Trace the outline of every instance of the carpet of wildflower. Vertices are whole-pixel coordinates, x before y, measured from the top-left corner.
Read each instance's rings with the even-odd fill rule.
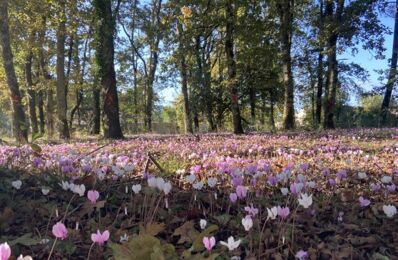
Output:
[[[63,144],[37,143],[18,147],[4,144],[0,146],[0,260],[11,259],[203,259],[398,259],[398,190],[398,129],[363,129],[287,134],[251,134],[239,136],[227,134],[209,134],[193,136],[137,136],[121,141],[92,140]]]

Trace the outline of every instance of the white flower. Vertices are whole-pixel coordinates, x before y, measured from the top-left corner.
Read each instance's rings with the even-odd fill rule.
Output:
[[[307,186],[313,189],[316,187],[316,183],[314,181],[310,181],[306,183],[306,187]]]
[[[25,256],[25,258],[22,254],[16,259],[19,260],[32,260],[34,259],[30,256]]]
[[[252,228],[253,224],[253,221],[251,217],[249,216],[244,217],[246,218],[242,218],[242,225],[243,225],[245,230],[248,231]]]
[[[392,181],[392,177],[390,176],[383,176],[381,180],[382,182],[386,184],[391,182]]]
[[[307,208],[312,205],[312,195],[309,195],[309,196],[305,193],[303,193],[299,196],[302,198],[298,198],[298,200],[299,204],[305,208]]]
[[[367,174],[364,172],[359,172],[358,174],[358,178],[362,180],[362,179],[366,179],[367,178]]]
[[[112,166],[112,170],[115,174],[116,175],[119,177],[122,177],[124,175],[125,171],[119,167],[117,166]]]
[[[71,184],[71,188],[72,192],[76,193],[77,194],[81,197],[84,196],[85,192],[86,189],[84,184],[79,185],[73,184]]]
[[[203,231],[206,227],[207,223],[208,222],[204,219],[201,219],[200,222],[200,226]]]
[[[282,194],[285,196],[289,193],[289,189],[284,187],[285,188],[282,188],[280,189]]]
[[[163,178],[159,177],[157,177],[156,180],[156,186],[159,190],[163,190],[163,189],[165,182]]]
[[[66,191],[70,189],[71,187],[70,183],[66,181],[62,181],[59,185],[63,188],[62,189]]]
[[[192,184],[195,180],[196,178],[197,177],[193,174],[189,175],[186,177],[186,179],[187,181]]]
[[[18,180],[14,181],[11,183],[14,188],[18,190],[21,188],[22,182],[21,180]]]
[[[165,194],[165,195],[169,194],[172,188],[172,186],[170,182],[166,182],[165,184],[164,182],[163,188],[164,189],[162,189]]]
[[[241,240],[240,239],[236,241],[235,240],[233,237],[234,236],[230,236],[227,241],[228,242],[220,241],[220,244],[225,246],[228,247],[229,251],[232,251],[238,248],[240,244]]]
[[[157,183],[156,178],[152,177],[147,180],[148,184],[148,186],[153,188],[157,187]]]
[[[129,238],[129,237],[125,232],[124,236],[120,236],[120,243],[127,242],[128,242]]]
[[[267,208],[268,215],[268,219],[269,218],[273,220],[276,219],[277,215],[278,215],[277,212],[277,207],[272,207],[271,209]]]
[[[51,190],[47,187],[42,187],[42,189],[41,190],[43,195],[47,195],[50,191]]]
[[[49,243],[50,240],[45,238],[43,239],[38,243],[42,244],[46,244]]]
[[[133,192],[136,194],[137,194],[141,191],[142,187],[140,184],[135,184],[137,185],[133,185],[132,188]]]
[[[201,181],[198,182],[193,184],[193,188],[197,190],[201,190],[203,187],[203,182]]]
[[[135,168],[133,164],[128,164],[124,166],[124,170],[127,172],[133,172],[134,168]]]
[[[209,187],[213,188],[217,183],[217,178],[208,178],[207,182],[209,186]]]
[[[395,206],[393,205],[384,205],[383,208],[384,213],[388,216],[386,217],[392,218],[397,212],[397,210]]]

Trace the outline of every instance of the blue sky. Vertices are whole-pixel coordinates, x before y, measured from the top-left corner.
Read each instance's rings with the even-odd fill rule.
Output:
[[[360,65],[368,71],[370,75],[369,80],[362,86],[365,91],[371,90],[375,86],[380,86],[385,83],[378,80],[379,74],[374,71],[377,70],[384,70],[389,68],[388,60],[391,58],[392,47],[393,43],[393,38],[392,34],[384,34],[385,40],[385,47],[386,49],[384,53],[385,59],[381,60],[377,60],[374,53],[369,50],[365,50],[358,46],[358,52],[354,57],[352,54],[350,49],[348,49],[343,53],[338,56],[338,59],[344,59],[346,63],[354,62]],[[161,100],[164,105],[167,105],[174,101],[180,91],[178,84],[173,88],[166,88],[158,92]],[[380,18],[383,24],[389,28],[392,33],[394,24],[394,18],[390,17],[382,16]],[[349,103],[357,104],[357,100],[356,97],[352,97]]]

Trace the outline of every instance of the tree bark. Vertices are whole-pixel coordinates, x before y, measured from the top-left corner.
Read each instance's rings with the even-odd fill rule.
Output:
[[[180,21],[178,21],[177,28],[178,32],[179,46],[178,54],[180,61],[180,66],[181,86],[181,90],[183,95],[184,109],[184,119],[185,133],[188,133],[193,134],[192,119],[190,108],[188,92],[188,83],[187,66],[185,56],[186,54],[184,32],[183,26]]]
[[[70,137],[67,116],[67,88],[65,74],[65,38],[66,32],[65,1],[63,0],[60,3],[59,18],[58,16],[59,22],[57,32],[57,49],[56,72],[57,76],[56,87],[57,105],[58,127],[58,131],[60,139],[69,139]]]
[[[391,65],[388,78],[388,81],[385,87],[385,92],[381,108],[381,123],[384,127],[387,123],[387,118],[389,106],[392,94],[393,88],[396,83],[397,64],[398,54],[398,0],[396,0],[396,4],[395,23],[394,27],[393,46],[391,61]]]
[[[294,104],[294,84],[292,71],[291,50],[292,41],[293,19],[293,12],[294,0],[280,0],[277,5],[279,13],[281,26],[280,34],[281,38],[282,50],[282,63],[284,91],[284,107],[283,126],[285,130],[294,129],[295,125]]]
[[[316,125],[317,126],[321,125],[322,105],[323,84],[324,72],[323,51],[323,46],[322,42],[320,42],[319,47],[320,48],[318,56],[317,78],[317,82],[316,103],[316,117],[315,121]],[[323,19],[324,15],[323,10],[323,0],[321,0],[320,3],[320,14],[319,37],[321,37],[321,34],[323,30]]]
[[[10,38],[8,18],[8,0],[0,0],[0,42],[2,49],[3,66],[6,74],[7,82],[10,91],[13,110],[13,129],[16,140],[19,143],[23,143],[27,142],[28,138],[28,131],[27,129],[25,113],[23,108],[22,99],[16,75],[13,60],[13,56],[11,47]]]
[[[327,99],[325,109],[325,115],[324,128],[329,129],[335,128],[334,119],[335,107],[337,90],[338,72],[337,49],[337,43],[339,35],[338,28],[341,18],[344,6],[344,0],[338,0],[336,9],[335,13],[331,19],[333,30],[329,32],[328,45],[328,66],[327,89],[328,87],[327,95]],[[333,13],[333,0],[328,0],[326,7],[326,11],[328,14]],[[332,11],[329,10],[332,9]]]
[[[40,134],[43,135],[45,134],[45,125],[44,108],[44,101],[43,92],[41,89],[38,93],[37,98],[38,96],[38,104],[37,102],[39,113],[39,119],[40,125],[39,123],[40,129]]]
[[[233,123],[233,130],[235,134],[243,134],[243,129],[241,119],[239,104],[238,92],[236,74],[236,65],[234,49],[234,39],[233,37],[235,24],[234,23],[234,8],[231,0],[226,0],[226,13],[227,17],[226,28],[226,32],[225,49],[227,61],[228,74],[228,78],[227,85],[229,90],[231,103],[231,107]]]
[[[118,139],[123,138],[123,136],[120,124],[119,111],[119,105],[114,64],[114,45],[115,23],[115,18],[112,12],[112,0],[94,0],[95,15],[97,24],[96,33],[96,59],[99,70],[99,75],[103,93],[103,118],[104,136],[105,138]]]
[[[101,118],[100,99],[100,90],[96,87],[94,87],[92,91],[93,95],[93,123],[92,127],[91,134],[96,135],[100,134]]]
[[[29,51],[27,56],[25,60],[25,76],[26,84],[28,95],[28,100],[29,110],[30,122],[32,130],[32,136],[34,136],[39,132],[38,125],[36,110],[36,93],[34,89],[33,90],[32,69],[32,57],[33,59],[32,51]]]

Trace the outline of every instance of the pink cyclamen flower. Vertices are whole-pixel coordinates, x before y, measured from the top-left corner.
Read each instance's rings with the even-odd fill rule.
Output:
[[[93,243],[98,243],[96,244],[103,245],[109,238],[110,234],[108,230],[104,231],[101,235],[101,233],[98,229],[96,233],[91,234],[91,241],[92,239]]]
[[[290,213],[290,211],[289,207],[283,207],[283,208],[279,206],[277,208],[277,212],[278,216],[280,216],[283,220],[287,218],[287,217]]]
[[[52,231],[53,235],[57,238],[58,238],[62,240],[66,238],[68,234],[68,231],[63,223],[59,222],[58,222],[53,226]]]
[[[361,196],[360,198],[359,196],[359,202],[361,207],[366,207],[370,205],[370,200],[366,199]]]
[[[239,199],[244,199],[246,196],[248,190],[245,186],[239,185],[238,185],[236,189],[236,193]]]
[[[8,260],[8,259],[11,255],[11,249],[7,243],[7,242],[0,244],[0,260]]]
[[[234,203],[237,201],[237,194],[235,193],[231,193],[230,196],[230,200],[233,204]]]
[[[88,191],[87,195],[88,199],[92,202],[90,203],[96,204],[97,201],[99,197],[99,192],[95,190],[91,190],[89,191]]]
[[[215,246],[216,242],[214,237],[204,237],[203,240],[204,247],[209,251],[211,251],[214,246]]]

